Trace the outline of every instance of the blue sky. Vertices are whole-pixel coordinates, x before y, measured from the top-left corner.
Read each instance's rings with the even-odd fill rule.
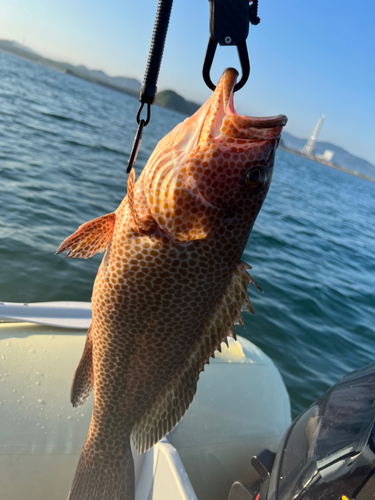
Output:
[[[323,1],[259,0],[260,25],[250,27],[248,46],[251,63],[251,74],[248,83],[235,97],[237,111],[243,114],[266,115],[287,114],[289,121],[286,130],[298,137],[308,137],[322,113],[327,116],[318,139],[334,143],[375,164],[375,84],[375,38],[373,25],[375,17],[375,2],[360,0],[354,2],[333,0]],[[158,0],[58,0],[12,0],[0,4],[0,38],[15,40],[48,57],[77,64],[84,64],[91,69],[101,69],[113,76],[118,75],[143,79]],[[200,75],[208,38],[209,1],[205,0],[175,0],[166,45],[158,86],[159,90],[170,88],[178,92],[188,99],[203,102],[211,94]],[[214,82],[227,66],[239,67],[235,48],[218,47],[212,72]]]

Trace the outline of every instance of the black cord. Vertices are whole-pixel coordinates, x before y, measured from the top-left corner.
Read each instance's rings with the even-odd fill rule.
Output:
[[[153,104],[155,100],[157,88],[157,84],[164,48],[169,22],[173,0],[159,0],[159,1],[149,55],[146,71],[140,93],[139,99],[141,103]]]
[[[140,92],[139,100],[141,103],[137,115],[137,122],[139,125],[127,166],[127,172],[129,174],[135,163],[142,138],[143,128],[149,123],[151,115],[151,106],[155,101],[157,90],[157,82],[159,74],[169,22],[173,0],[159,0],[154,27],[150,50],[146,70]],[[141,119],[141,113],[145,103],[147,106],[147,120]]]

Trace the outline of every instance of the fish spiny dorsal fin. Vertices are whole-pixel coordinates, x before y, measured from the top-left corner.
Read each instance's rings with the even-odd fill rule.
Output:
[[[199,373],[204,370],[204,365],[209,363],[209,358],[214,356],[215,350],[221,350],[221,342],[227,342],[227,335],[235,338],[234,323],[244,324],[242,319],[241,310],[253,311],[251,304],[247,295],[247,287],[250,282],[255,283],[247,271],[250,266],[240,261],[235,269],[222,297],[211,314],[192,349],[188,355],[184,364],[176,373],[172,380],[164,387],[149,410],[138,420],[133,428],[131,438],[138,454],[145,452],[172,430],[182,417],[190,405],[196,392]]]
[[[81,258],[86,259],[91,257],[97,253],[101,253],[105,251],[111,240],[114,229],[116,216],[115,213],[111,213],[90,221],[80,226],[78,230],[66,239],[62,243],[56,253],[59,254],[69,250],[66,258]]]
[[[92,354],[92,349],[91,326],[88,330],[84,350],[80,361],[74,375],[71,390],[71,402],[74,407],[78,407],[84,404],[89,397],[94,385],[94,376]]]
[[[133,217],[134,222],[135,226],[133,229],[142,233],[148,233],[154,230],[156,226],[155,221],[150,217],[144,219],[140,217],[136,208],[135,191],[135,172],[133,168],[129,175],[127,185],[127,198],[130,210]]]

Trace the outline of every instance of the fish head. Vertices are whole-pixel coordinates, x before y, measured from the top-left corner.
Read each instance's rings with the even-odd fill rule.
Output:
[[[238,72],[230,67],[223,74],[213,94],[203,106],[192,116],[179,125],[159,143],[145,168],[142,178],[142,188],[149,213],[161,230],[182,241],[208,237],[228,225],[242,227],[246,226],[249,232],[263,203],[271,182],[275,153],[283,127],[288,119],[283,115],[267,118],[257,118],[238,115],[234,109],[233,92]]]

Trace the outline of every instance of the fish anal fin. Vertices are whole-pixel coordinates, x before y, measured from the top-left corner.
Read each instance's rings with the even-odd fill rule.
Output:
[[[86,259],[91,257],[97,253],[101,253],[105,251],[110,242],[114,230],[116,217],[115,213],[111,213],[90,221],[80,226],[78,230],[66,239],[65,239],[55,254],[59,254],[68,251],[67,258],[82,258]]]
[[[186,412],[194,398],[196,392],[199,373],[191,359],[188,359],[184,367],[177,372],[175,376],[159,394],[156,400],[149,410],[136,422],[131,435],[132,442],[138,454],[145,452],[172,430]]]
[[[236,338],[234,327],[235,322],[244,325],[241,313],[243,309],[250,309],[251,305],[247,295],[247,287],[253,280],[247,272],[249,265],[239,261],[224,292],[210,316],[192,348],[186,357],[184,365],[180,367],[171,381],[163,388],[150,408],[136,423],[133,428],[131,439],[138,454],[145,452],[172,430],[185,413],[192,402],[197,389],[197,384],[200,372],[204,370],[204,365],[208,363],[210,357],[214,357],[216,349],[221,351],[221,345],[224,341],[228,346],[227,335]]]
[[[88,330],[84,350],[80,361],[74,375],[71,390],[71,402],[74,407],[79,407],[84,404],[89,397],[94,384],[94,376],[92,354],[92,349],[91,326]]]

